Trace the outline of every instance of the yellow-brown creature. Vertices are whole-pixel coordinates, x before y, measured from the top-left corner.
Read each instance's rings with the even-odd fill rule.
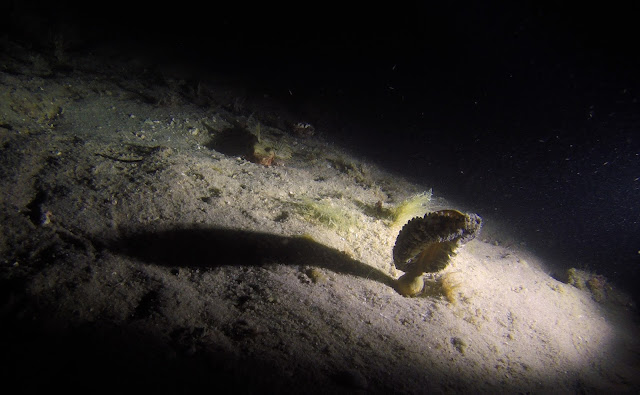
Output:
[[[424,288],[424,282],[422,276],[425,272],[437,272],[445,268],[458,247],[476,237],[482,225],[482,219],[476,214],[465,213],[455,210],[442,210],[426,214],[424,217],[416,217],[409,221],[400,231],[393,250],[394,263],[397,268],[405,272],[396,282],[396,288],[399,293],[405,296],[415,296]]]

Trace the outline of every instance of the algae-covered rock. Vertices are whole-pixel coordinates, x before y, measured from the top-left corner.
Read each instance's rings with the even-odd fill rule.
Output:
[[[614,287],[605,276],[582,270],[575,268],[571,268],[567,270],[565,278],[567,284],[571,285],[581,290],[589,292],[594,300],[599,303],[610,303],[630,307],[634,306],[632,299],[629,295]]]

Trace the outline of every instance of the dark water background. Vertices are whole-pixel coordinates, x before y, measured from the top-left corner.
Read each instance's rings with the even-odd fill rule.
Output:
[[[249,90],[282,101],[317,125],[321,133],[372,161],[434,188],[436,194],[465,204],[483,215],[508,219],[514,230],[537,253],[560,263],[559,269],[574,266],[595,270],[633,287],[640,275],[640,115],[638,76],[640,53],[637,48],[639,5],[590,5],[556,1],[551,7],[522,1],[516,4],[423,2],[345,7],[345,3],[301,3],[297,6],[200,4],[189,2],[135,8],[132,4],[113,2],[79,8],[71,1],[42,6],[36,2],[14,2],[2,9],[7,34],[32,43],[36,48],[58,31],[64,33],[79,54],[98,47],[131,48],[160,62],[178,63],[196,73],[223,73],[243,82]]]

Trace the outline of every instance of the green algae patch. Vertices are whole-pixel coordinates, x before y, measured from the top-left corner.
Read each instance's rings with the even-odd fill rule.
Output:
[[[335,229],[338,233],[345,234],[357,225],[357,221],[353,214],[338,205],[336,202],[326,199],[315,200],[310,198],[305,197],[293,203],[298,213],[307,221],[319,224],[328,228]]]
[[[415,217],[421,217],[427,212],[429,203],[430,203],[432,195],[432,190],[430,190],[413,196],[405,200],[396,206],[389,209],[390,210],[391,222],[390,226],[392,227],[404,225],[406,223],[411,219]]]

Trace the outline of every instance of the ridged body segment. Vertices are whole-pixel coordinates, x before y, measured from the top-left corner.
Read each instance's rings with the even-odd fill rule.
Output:
[[[404,225],[398,235],[393,251],[394,264],[398,270],[419,274],[426,272],[436,272],[445,268],[448,263],[450,256],[454,255],[457,247],[473,239],[478,233],[482,224],[482,219],[476,214],[462,213],[456,210],[442,210],[427,214],[423,217],[414,218]]]

